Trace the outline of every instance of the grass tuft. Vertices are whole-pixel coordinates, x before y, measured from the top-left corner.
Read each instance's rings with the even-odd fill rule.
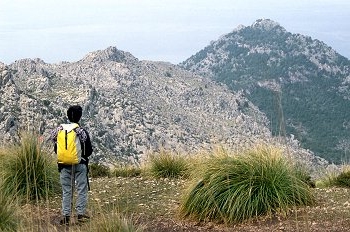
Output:
[[[6,150],[5,160],[1,164],[3,172],[3,181],[2,185],[3,191],[8,192],[16,196],[24,197],[28,200],[38,200],[47,198],[59,190],[58,174],[57,167],[52,157],[42,149],[42,145],[37,135],[29,133],[22,134],[20,143]]]
[[[115,165],[115,166],[112,172],[112,176],[117,177],[136,177],[141,175],[142,171],[143,170],[139,167],[134,165],[126,164],[118,164],[120,165]]]
[[[142,232],[144,228],[134,225],[134,224],[130,218],[122,217],[119,213],[115,212],[105,213],[99,220],[97,220],[91,223],[88,227],[89,231],[113,232],[115,231],[122,232]]]
[[[340,187],[344,187],[349,188],[350,186],[350,166],[346,165],[345,167],[344,165],[342,172],[338,175],[336,176],[335,180],[334,185]]]
[[[102,164],[93,163],[89,165],[89,175],[94,178],[103,177],[110,177],[111,173],[109,167],[106,166]]]
[[[300,173],[287,162],[282,156],[282,152],[278,149],[271,147],[258,147],[258,148],[250,150],[240,155],[232,156],[225,153],[216,154],[203,165],[196,180],[196,181],[186,193],[181,204],[181,211],[182,215],[195,218],[201,220],[215,220],[222,221],[226,223],[238,223],[252,218],[258,216],[271,214],[277,212],[286,213],[290,207],[298,205],[309,205],[314,203],[314,197],[308,186],[300,177]]]
[[[150,155],[150,171],[152,176],[158,178],[176,178],[187,177],[189,174],[189,169],[188,162],[184,156],[178,154],[174,154],[170,152],[163,150],[158,153]]]
[[[346,165],[344,166],[343,166],[341,170],[335,171],[334,171],[327,173],[320,179],[316,182],[316,186],[319,188],[339,187],[350,187],[350,166]]]

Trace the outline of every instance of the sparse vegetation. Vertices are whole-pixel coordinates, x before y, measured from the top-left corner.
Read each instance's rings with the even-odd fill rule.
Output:
[[[185,172],[187,177],[192,178],[202,177],[201,182],[207,186],[211,186],[210,193],[205,195],[207,204],[212,204],[210,217],[203,217],[201,222],[183,219],[178,213],[183,210],[183,203],[189,192],[185,190],[191,179],[150,176],[139,167],[124,165],[117,166],[111,174],[101,178],[94,177],[91,181],[91,188],[88,209],[91,219],[83,224],[77,223],[75,217],[68,231],[143,231],[147,232],[168,231],[250,231],[259,232],[272,230],[296,231],[317,231],[324,228],[334,228],[328,231],[347,231],[350,227],[350,218],[347,188],[338,188],[310,189],[304,181],[309,178],[307,173],[303,173],[302,169],[295,169],[281,157],[278,150],[264,148],[244,153],[233,157],[229,151],[222,149],[215,150],[216,154],[204,153],[187,163],[192,163],[191,168],[198,167],[189,175],[188,165]],[[0,230],[7,231],[60,231],[64,229],[57,222],[60,217],[61,204],[59,194],[46,196],[37,200],[17,205],[16,200],[7,194],[0,194]],[[0,152],[2,165],[8,164],[8,160],[13,160],[17,153],[5,153],[11,150],[6,148]],[[223,200],[235,192],[237,200],[235,205],[233,199],[229,200]],[[223,218],[230,213],[237,216],[238,220]],[[241,223],[242,219],[258,216],[256,219]],[[247,188],[252,190],[250,196],[256,196],[249,201],[249,192],[242,191]],[[229,210],[240,204],[239,210],[233,213]],[[219,221],[226,221],[225,225],[212,226]],[[180,157],[167,151],[168,161],[171,156]],[[204,206],[199,202],[199,206],[210,210],[210,206]],[[196,190],[203,193],[199,183]],[[4,183],[2,171],[0,183]],[[217,200],[214,205],[212,200],[215,196]],[[212,218],[216,222],[207,222]],[[212,217],[216,212],[219,217]],[[1,188],[2,192],[9,188]],[[232,207],[224,206],[231,203]],[[311,195],[309,190],[316,193]]]
[[[342,187],[346,187],[349,188],[350,186],[350,170],[349,165],[344,165],[340,171],[334,171],[327,173],[320,179],[316,182],[316,186],[320,188]]]
[[[143,231],[141,226],[136,226],[131,219],[124,217],[123,217],[117,212],[113,211],[111,212],[107,212],[103,213],[99,219],[100,220],[95,220],[94,223],[90,223],[90,224],[86,226],[86,230],[89,231],[111,232],[141,232]],[[82,231],[86,231],[83,228]]]
[[[89,176],[94,177],[92,178],[103,177],[109,177],[111,175],[109,167],[106,166],[106,165],[95,163],[93,163],[89,165]]]
[[[117,164],[112,171],[112,176],[117,177],[136,177],[141,175],[142,171],[143,170],[139,167],[134,165],[126,164]]]

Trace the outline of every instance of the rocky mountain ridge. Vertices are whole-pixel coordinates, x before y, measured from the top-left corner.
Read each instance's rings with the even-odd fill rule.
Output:
[[[261,19],[256,21],[250,26],[240,26],[230,33],[224,35],[185,61],[180,64],[180,66],[199,75],[205,76],[226,85],[233,91],[240,91],[270,119],[270,129],[275,136],[281,134],[295,137],[304,148],[312,150],[316,154],[333,162],[341,163],[349,160],[348,153],[350,146],[349,138],[350,133],[348,129],[350,112],[349,101],[350,88],[349,84],[350,74],[350,61],[319,40],[303,35],[290,33],[278,23],[268,19]]]
[[[278,144],[278,140],[272,137],[269,128],[269,122],[265,115],[239,92],[233,93],[224,86],[180,68],[170,63],[146,61],[140,61],[129,53],[121,51],[114,47],[90,53],[81,60],[73,63],[48,64],[39,59],[26,59],[17,61],[9,65],[0,64],[0,129],[5,132],[0,137],[2,144],[18,140],[18,131],[32,129],[37,131],[47,139],[51,130],[67,120],[65,114],[67,107],[72,104],[81,104],[85,112],[80,124],[89,130],[95,147],[94,161],[108,163],[118,161],[138,163],[147,156],[147,152],[163,148],[183,152],[197,152],[202,149],[210,149],[219,144],[234,149],[246,148],[258,143]],[[296,140],[291,139],[280,145],[290,149],[290,153],[300,161],[315,168],[328,166],[327,161],[315,156],[309,151],[300,148]]]

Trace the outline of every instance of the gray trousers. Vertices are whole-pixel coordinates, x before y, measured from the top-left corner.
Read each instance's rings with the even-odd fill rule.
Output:
[[[60,173],[60,180],[62,188],[62,212],[63,216],[71,216],[72,195],[75,192],[72,192],[72,182],[73,184],[73,191],[75,188],[77,192],[76,207],[76,211],[78,215],[84,215],[86,212],[87,203],[88,199],[88,187],[87,172],[87,168],[85,164],[76,164],[78,165],[68,166],[63,168]],[[75,177],[72,176],[72,172],[75,172]],[[74,184],[74,179],[75,181],[75,187]]]

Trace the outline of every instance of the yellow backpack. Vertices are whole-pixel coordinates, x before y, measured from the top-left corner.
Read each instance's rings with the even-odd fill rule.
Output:
[[[81,156],[82,152],[81,145],[79,138],[74,129],[78,128],[80,126],[79,125],[75,123],[70,123],[72,124],[62,124],[63,130],[58,131],[57,140],[57,154],[58,162],[59,164],[70,165],[79,164],[81,160]]]

